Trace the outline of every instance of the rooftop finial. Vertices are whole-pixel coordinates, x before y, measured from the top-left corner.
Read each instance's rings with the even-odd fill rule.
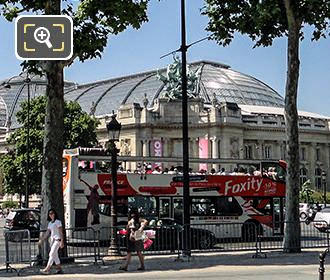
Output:
[[[147,95],[148,94],[144,93],[144,96],[143,103],[144,106],[146,109],[149,102],[147,96]]]
[[[215,92],[213,92],[213,96],[212,101],[211,101],[213,106],[216,107],[218,104],[218,102]]]

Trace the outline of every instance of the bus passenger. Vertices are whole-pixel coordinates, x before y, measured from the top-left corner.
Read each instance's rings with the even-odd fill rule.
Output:
[[[169,170],[167,167],[162,171],[162,174],[168,174]]]
[[[152,174],[152,165],[150,164],[148,164],[145,169],[145,173],[148,174]]]
[[[168,174],[177,174],[177,171],[175,167],[173,166],[171,166],[169,171]]]
[[[152,174],[161,174],[162,173],[160,167],[158,166],[156,166],[154,170],[153,169]]]
[[[233,172],[229,174],[232,175],[238,175],[238,169],[239,168],[235,167]]]
[[[219,175],[227,175],[227,174],[225,170],[226,169],[222,167],[219,173],[221,174]]]

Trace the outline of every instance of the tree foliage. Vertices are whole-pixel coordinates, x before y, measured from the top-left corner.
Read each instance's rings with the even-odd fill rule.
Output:
[[[74,55],[71,59],[62,63],[63,66],[69,65],[77,58],[82,61],[98,57],[101,58],[104,49],[107,45],[110,34],[115,36],[129,27],[136,29],[140,28],[142,24],[148,20],[147,13],[147,9],[149,0],[113,0],[109,1],[99,0],[88,0],[80,1],[66,0],[62,1],[38,0],[0,0],[0,6],[2,14],[8,21],[12,21],[22,13],[47,14],[51,9],[52,2],[62,2],[63,7],[61,13],[71,17],[73,21],[74,31],[73,37]],[[40,70],[47,71],[47,64],[36,61],[23,62],[23,66],[36,73],[41,73]]]
[[[235,31],[248,36],[255,42],[255,46],[271,46],[275,38],[284,37],[288,36],[288,22],[284,0],[242,0],[236,1],[224,0],[206,0],[206,4],[203,10],[203,14],[209,16],[209,22],[207,28],[208,31],[212,32],[212,38],[216,40],[220,45],[228,45],[233,40]],[[300,31],[299,35],[302,40],[305,36],[302,28],[307,25],[312,26],[312,40],[317,40],[323,37],[325,38],[329,33],[330,2],[326,0],[301,0],[299,1],[290,1],[296,18],[300,21]]]
[[[315,192],[311,187],[311,182],[312,181],[308,180],[302,185],[300,193],[300,201],[306,203],[314,203],[313,195]]]
[[[203,14],[208,16],[210,20],[206,29],[212,32],[212,37],[221,45],[228,45],[234,37],[236,31],[248,36],[255,42],[255,46],[270,46],[276,38],[287,36],[288,40],[287,62],[288,66],[286,85],[285,102],[285,112],[287,143],[288,164],[286,196],[286,208],[284,242],[284,252],[300,252],[300,246],[299,197],[299,145],[298,124],[297,97],[300,61],[299,60],[299,43],[304,37],[304,26],[309,25],[312,29],[312,40],[317,40],[328,35],[329,31],[330,5],[330,1],[326,0],[241,0],[237,1],[225,0],[206,0],[206,5],[203,10]]]
[[[5,182],[5,192],[13,194],[16,193],[24,193],[25,190],[27,158],[27,127],[29,127],[30,150],[30,167],[29,171],[30,193],[40,193],[42,165],[43,157],[44,121],[45,117],[46,97],[42,96],[30,101],[30,122],[27,121],[28,105],[26,101],[21,104],[21,110],[18,111],[16,117],[21,126],[10,135],[8,142],[14,148],[1,158],[1,166],[3,170]],[[64,113],[64,148],[74,148],[79,146],[90,147],[97,145],[96,129],[99,121],[82,111],[80,105],[76,102],[65,102]]]
[[[47,102],[45,124],[45,128],[42,185],[42,208],[41,223],[43,227],[46,227],[47,210],[54,207],[58,213],[61,220],[64,221],[64,209],[62,187],[62,157],[64,122],[64,67],[70,65],[77,58],[81,61],[101,56],[108,42],[109,36],[118,34],[130,26],[136,29],[140,27],[143,22],[147,21],[147,16],[146,11],[149,0],[113,0],[109,1],[99,0],[83,0],[78,2],[71,0],[0,0],[0,5],[1,13],[5,16],[7,20],[11,21],[19,15],[23,13],[45,15],[67,15],[71,17],[74,25],[73,40],[74,49],[72,58],[66,61],[28,61],[23,63],[23,67],[28,69],[29,72],[40,73],[45,73],[48,82],[46,92]]]

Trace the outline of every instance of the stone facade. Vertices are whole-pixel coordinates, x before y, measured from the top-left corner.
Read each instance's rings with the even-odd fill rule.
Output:
[[[238,105],[234,103],[212,104],[204,104],[202,99],[189,100],[189,149],[190,157],[197,159],[200,155],[200,143],[202,138],[206,143],[207,157],[217,159],[250,159],[273,160],[286,159],[286,150],[285,143],[286,139],[284,113],[282,108],[273,108],[249,105]],[[163,99],[158,99],[152,108],[142,107],[138,104],[126,104],[119,107],[117,118],[123,125],[119,147],[122,155],[143,156],[156,156],[155,153],[159,153],[154,146],[155,141],[161,143],[161,156],[168,157],[182,157],[182,147],[181,100],[168,101]],[[330,132],[329,127],[330,119],[314,114],[303,112],[299,112],[301,175],[301,183],[309,179],[319,189],[323,188],[321,175],[322,171],[329,175],[330,157]],[[107,135],[105,125],[107,120],[103,119],[98,135],[101,145],[105,146]],[[233,165],[208,164],[208,168],[214,168],[218,171],[222,166],[229,170],[233,169]],[[195,170],[199,170],[199,164],[194,163],[190,166]],[[164,168],[178,163],[163,163]],[[329,176],[326,177],[327,185],[330,185]],[[134,169],[134,165],[128,165],[127,168]]]
[[[284,107],[284,98],[266,84],[256,78],[231,69],[228,65],[210,61],[200,61],[189,64],[190,72],[196,74],[194,80],[194,99],[189,99],[189,153],[192,158],[206,157],[216,159],[286,159]],[[146,156],[180,157],[182,153],[181,101],[177,99],[179,90],[173,96],[176,98],[169,98],[170,87],[180,89],[180,79],[175,75],[175,81],[171,80],[173,69],[178,72],[179,62],[166,68],[80,85],[70,82],[65,82],[64,97],[66,101],[77,101],[83,110],[99,119],[101,123],[97,130],[99,142],[103,147],[108,139],[106,123],[110,121],[111,111],[117,112],[117,120],[123,124],[119,146],[121,155]],[[301,182],[309,179],[318,189],[322,188],[322,172],[326,173],[327,186],[330,186],[330,135],[329,124],[330,118],[313,113],[299,111],[301,174]],[[0,153],[6,153],[8,146],[6,140],[11,132],[21,126],[15,117],[20,105],[27,97],[28,88],[34,97],[44,94],[47,83],[46,78],[31,77],[31,84],[26,84],[23,76],[16,76],[0,83]],[[203,168],[216,168],[224,167],[229,171],[235,167],[230,165],[209,164]],[[202,167],[196,163],[190,165],[195,171]],[[135,164],[127,163],[126,168],[135,169]],[[174,162],[163,164],[163,167],[178,164]]]

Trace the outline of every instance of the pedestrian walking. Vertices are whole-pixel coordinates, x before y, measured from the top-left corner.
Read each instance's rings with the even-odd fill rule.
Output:
[[[127,254],[125,264],[118,269],[122,270],[127,271],[128,265],[130,264],[132,253],[136,251],[140,262],[140,267],[136,270],[145,270],[144,259],[142,252],[144,249],[144,243],[143,245],[144,237],[144,233],[143,231],[148,222],[144,219],[140,218],[139,212],[135,209],[131,211],[126,228],[127,234],[126,232],[127,246]]]
[[[39,243],[40,244],[47,239],[50,234],[51,242],[51,249],[49,253],[49,259],[46,267],[42,270],[41,269],[41,273],[45,274],[49,274],[52,266],[55,261],[55,263],[57,272],[55,273],[58,274],[62,274],[63,272],[60,264],[60,260],[58,254],[59,247],[60,248],[64,248],[63,230],[61,221],[58,218],[57,212],[53,209],[48,210],[48,215],[47,219],[49,222],[47,230],[40,240]]]

